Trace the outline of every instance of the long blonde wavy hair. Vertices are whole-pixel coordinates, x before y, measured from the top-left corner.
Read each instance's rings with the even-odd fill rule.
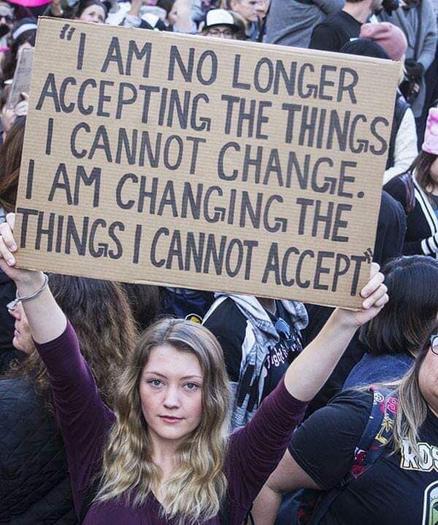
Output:
[[[164,495],[161,502],[167,519],[175,518],[181,523],[194,523],[212,518],[218,514],[227,489],[227,482],[224,472],[224,463],[227,447],[229,427],[229,391],[222,350],[215,337],[202,325],[179,319],[162,319],[148,328],[142,336],[120,379],[115,404],[116,421],[109,435],[104,452],[100,487],[95,501],[104,501],[121,498],[135,506],[142,505],[154,487],[160,486],[161,474],[159,467],[153,463],[151,444],[146,423],[142,413],[139,390],[142,373],[152,350],[157,346],[168,344],[181,351],[193,353],[199,361],[203,373],[202,416],[200,424],[185,440],[179,448],[177,462],[179,466],[161,488],[160,492]]]

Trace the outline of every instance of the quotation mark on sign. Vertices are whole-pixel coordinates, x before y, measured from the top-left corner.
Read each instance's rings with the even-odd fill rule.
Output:
[[[373,254],[373,250],[372,252],[371,248],[368,248],[364,253],[364,255],[366,259],[367,262],[370,263],[372,262]]]
[[[60,39],[64,40],[65,38],[69,41],[71,41],[75,28],[70,26],[69,24],[65,24],[61,30],[60,35]]]

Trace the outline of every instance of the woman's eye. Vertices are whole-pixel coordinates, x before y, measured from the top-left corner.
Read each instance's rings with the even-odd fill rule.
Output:
[[[198,384],[194,383],[187,383],[185,386],[185,388],[189,391],[196,391],[200,386]]]
[[[157,388],[161,386],[162,385],[162,381],[158,379],[152,379],[147,381],[147,383],[151,385],[153,387]]]

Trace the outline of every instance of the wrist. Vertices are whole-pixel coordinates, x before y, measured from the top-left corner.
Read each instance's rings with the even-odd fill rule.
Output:
[[[34,272],[25,272],[17,278],[15,280],[17,291],[20,296],[28,295],[32,293],[41,287],[45,283],[45,278],[43,272],[38,271]]]
[[[353,310],[349,310],[341,308],[336,308],[332,314],[331,319],[336,325],[340,329],[346,330],[350,330],[353,335],[360,326],[356,316],[357,311]]]

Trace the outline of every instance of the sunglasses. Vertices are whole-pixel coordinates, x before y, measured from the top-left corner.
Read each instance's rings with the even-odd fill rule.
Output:
[[[13,21],[13,17],[9,15],[4,15],[0,14],[0,20],[4,19],[6,23],[12,23]]]
[[[435,334],[430,337],[430,339],[431,349],[434,354],[438,355],[438,334]]]

